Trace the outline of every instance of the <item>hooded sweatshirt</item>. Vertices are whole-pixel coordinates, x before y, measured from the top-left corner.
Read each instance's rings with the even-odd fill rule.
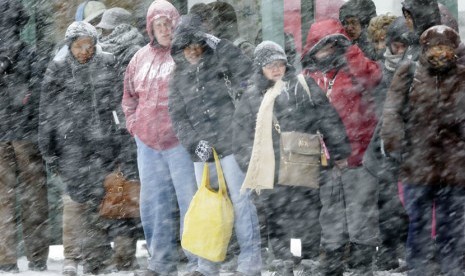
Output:
[[[345,126],[352,148],[352,152],[348,160],[350,166],[355,167],[361,165],[363,155],[371,139],[377,121],[374,109],[372,91],[378,84],[382,77],[380,65],[366,57],[357,45],[351,45],[342,25],[336,20],[331,19],[314,23],[310,28],[304,50],[302,62],[305,69],[304,74],[312,77],[328,97],[338,112]],[[335,41],[339,52],[335,54],[331,64],[324,72],[316,63],[314,54],[327,44]]]
[[[168,86],[171,75],[175,65],[170,53],[170,48],[161,46],[157,41],[153,34],[152,22],[158,18],[165,17],[172,21],[173,30],[179,18],[179,13],[173,5],[164,0],[157,0],[152,3],[147,12],[146,27],[147,32],[150,38],[150,42],[136,53],[130,62],[126,70],[124,84],[124,91],[122,105],[126,118],[126,126],[131,135],[135,136],[148,146],[157,150],[164,150],[169,149],[179,144],[172,126],[171,120],[168,111]]]

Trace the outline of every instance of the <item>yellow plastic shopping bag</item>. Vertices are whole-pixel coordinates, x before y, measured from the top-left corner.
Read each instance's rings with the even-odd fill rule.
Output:
[[[219,159],[215,150],[213,151],[218,177],[219,187],[218,191],[213,190],[210,185],[209,176],[209,168],[206,162],[203,173],[201,186],[192,199],[184,220],[184,228],[182,236],[181,244],[184,249],[202,258],[215,262],[220,262],[225,259],[228,246],[231,237],[234,219],[234,211],[228,195],[225,180]]]

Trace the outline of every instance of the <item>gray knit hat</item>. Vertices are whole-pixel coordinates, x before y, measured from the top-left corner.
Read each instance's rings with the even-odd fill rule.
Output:
[[[132,21],[132,14],[128,11],[125,9],[117,7],[108,9],[103,13],[100,23],[95,27],[105,29],[112,30],[121,24],[127,24],[131,25]]]
[[[262,67],[274,61],[278,60],[282,60],[286,62],[287,62],[287,57],[282,47],[276,43],[272,41],[264,41],[260,43],[260,44],[256,46],[254,53],[254,64],[258,66]]]
[[[94,39],[94,43],[97,43],[98,35],[97,31],[94,26],[91,25],[91,24],[84,21],[74,21],[67,29],[65,35],[65,40],[66,40],[68,44],[70,44],[76,39],[80,37],[91,37]]]

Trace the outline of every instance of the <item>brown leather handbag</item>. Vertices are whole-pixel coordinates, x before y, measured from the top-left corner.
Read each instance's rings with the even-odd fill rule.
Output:
[[[122,173],[118,168],[118,170],[107,175],[104,181],[105,195],[101,203],[99,212],[100,216],[110,219],[127,219],[140,217],[139,203],[140,195],[140,182],[133,180],[127,180]]]

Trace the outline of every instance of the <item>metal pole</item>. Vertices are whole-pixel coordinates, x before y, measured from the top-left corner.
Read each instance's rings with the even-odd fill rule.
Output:
[[[262,24],[262,28],[263,40],[271,40],[275,42],[284,47],[284,0],[262,0],[261,4]]]

